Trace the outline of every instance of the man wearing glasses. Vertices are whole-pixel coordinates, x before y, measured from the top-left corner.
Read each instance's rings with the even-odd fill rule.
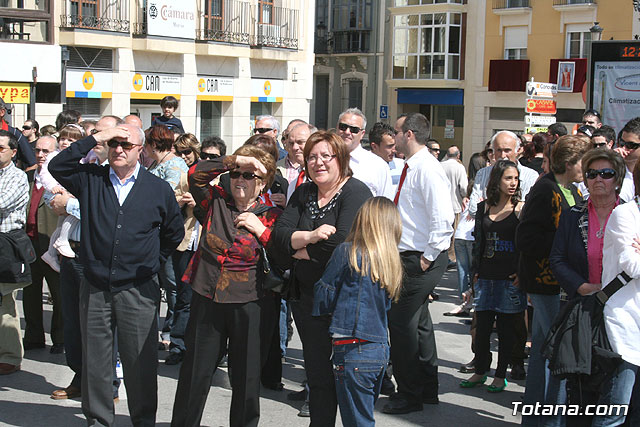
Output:
[[[441,149],[440,145],[438,141],[434,139],[429,139],[427,143],[427,146],[429,151],[435,158],[439,160]]]
[[[278,142],[278,135],[280,132],[280,124],[274,116],[270,115],[261,115],[256,118],[254,130],[254,134],[264,134],[270,136],[277,142]],[[279,155],[278,160],[282,159],[287,155],[287,151],[278,143]]]
[[[29,198],[29,186],[26,174],[13,164],[12,159],[16,154],[18,146],[17,140],[13,134],[5,130],[0,130],[0,233],[7,233],[24,228],[26,215],[26,210]],[[11,283],[0,283],[0,375],[5,375],[13,373],[19,370],[23,357],[23,351],[21,339],[20,322],[17,308],[16,299],[19,285]]]
[[[154,425],[157,406],[157,314],[160,301],[160,289],[156,276],[163,261],[167,259],[184,237],[183,221],[174,193],[168,184],[145,170],[138,162],[144,143],[144,133],[140,128],[127,124],[103,130],[78,141],[56,156],[49,164],[49,169],[54,178],[80,201],[82,232],[79,259],[84,268],[84,278],[80,287],[80,313],[84,360],[82,372],[82,408],[89,424],[113,425],[115,420],[112,384],[112,353],[116,331],[127,391],[130,416],[135,425]],[[109,166],[79,163],[96,144],[107,144]]]
[[[374,196],[384,196],[393,201],[394,196],[393,187],[390,170],[386,162],[376,155],[364,149],[360,143],[365,133],[366,123],[366,118],[360,109],[356,108],[349,108],[340,114],[338,121],[337,128],[338,134],[347,145],[351,153],[350,166],[353,172],[353,177],[365,183],[370,189]]]
[[[591,126],[597,129],[602,126],[601,117],[600,113],[598,111],[591,109],[584,111],[581,124]]]
[[[632,172],[640,156],[640,117],[636,117],[625,124],[619,136],[619,146],[616,150],[623,158],[627,169],[620,193],[620,199],[627,201],[632,201],[635,195],[635,187]]]

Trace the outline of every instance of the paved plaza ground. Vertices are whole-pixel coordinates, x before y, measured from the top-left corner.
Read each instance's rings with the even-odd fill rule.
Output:
[[[461,389],[458,383],[470,375],[457,372],[458,366],[471,360],[469,328],[460,318],[442,316],[458,303],[456,271],[449,270],[436,290],[441,294],[441,299],[430,306],[435,326],[440,366],[440,405],[425,405],[423,411],[399,416],[384,415],[381,410],[389,398],[382,395],[376,405],[376,421],[379,426],[471,426],[476,427],[520,424],[520,416],[512,415],[512,402],[521,401],[524,390],[524,381],[510,382],[504,393],[489,394],[484,386],[474,389]],[[66,366],[64,354],[54,355],[49,353],[50,339],[47,335],[47,349],[28,350],[20,372],[7,376],[0,376],[0,426],[20,426],[69,427],[86,425],[79,399],[56,401],[49,398],[53,390],[67,386],[72,378],[72,371]],[[304,378],[301,344],[296,332],[290,346],[283,372],[285,391],[279,392],[262,389],[260,426],[295,427],[309,425],[309,419],[296,416],[301,402],[291,402],[286,399],[287,392],[301,390],[300,383]],[[231,392],[226,370],[220,368],[214,376],[202,422],[203,426],[227,426]],[[162,362],[169,353],[160,351],[159,356],[158,399],[157,426],[169,426],[179,370],[179,366],[167,366]],[[121,426],[131,425],[128,415],[126,389],[120,386],[120,402],[116,405],[117,424]],[[46,323],[50,321],[51,305],[44,303]],[[496,338],[494,333],[492,348],[496,352]],[[498,357],[494,354],[494,368]],[[19,302],[19,310],[22,315],[22,308]]]

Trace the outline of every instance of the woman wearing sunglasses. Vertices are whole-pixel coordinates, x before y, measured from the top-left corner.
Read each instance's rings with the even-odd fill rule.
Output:
[[[228,346],[229,366],[234,369],[231,378],[232,393],[229,425],[254,426],[258,424],[260,413],[259,399],[261,360],[261,312],[271,300],[266,297],[262,285],[260,246],[266,246],[270,239],[272,226],[282,210],[266,206],[259,199],[260,194],[272,184],[275,173],[275,162],[271,155],[258,147],[245,145],[239,148],[234,155],[199,161],[189,175],[190,191],[196,202],[207,214],[203,224],[203,235],[198,248],[183,278],[191,284],[193,294],[189,321],[185,337],[186,350],[180,372],[173,412],[172,426],[196,426],[200,424],[212,377]],[[231,179],[230,192],[226,192],[219,185],[211,186],[210,182],[228,170]]]
[[[623,159],[619,154],[611,150],[591,149],[581,159],[584,182],[589,192],[589,200],[579,201],[576,205],[562,213],[549,258],[550,265],[555,277],[569,298],[596,292],[602,288],[601,278],[603,266],[603,238],[611,212],[621,202],[619,195],[625,171]],[[597,403],[597,400],[585,403]],[[575,389],[569,385],[568,390]],[[592,400],[598,396],[591,396]],[[576,401],[570,397],[569,401]]]

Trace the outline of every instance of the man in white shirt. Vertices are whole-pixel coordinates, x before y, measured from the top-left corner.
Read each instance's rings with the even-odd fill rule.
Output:
[[[624,125],[619,140],[619,146],[616,150],[624,159],[626,167],[626,173],[620,193],[620,198],[628,202],[634,199],[635,193],[635,187],[632,173],[637,162],[640,157],[640,117],[636,117]]]
[[[390,199],[394,196],[390,171],[386,163],[379,157],[363,148],[360,143],[365,132],[366,124],[366,118],[362,112],[357,108],[349,108],[340,114],[337,126],[338,134],[344,141],[347,145],[351,153],[350,166],[353,172],[353,177],[365,183],[370,189],[374,196],[384,196]]]
[[[402,295],[392,306],[389,312],[389,325],[391,344],[391,355],[398,391],[382,411],[391,414],[401,414],[422,410],[423,403],[438,404],[438,369],[435,336],[429,309],[429,295],[441,278],[447,265],[447,250],[452,236],[454,215],[449,192],[449,184],[443,169],[439,162],[430,154],[426,145],[430,132],[430,123],[423,114],[411,113],[395,121],[396,149],[405,154],[406,161],[394,201],[397,205],[402,219],[403,229],[399,249],[405,272]]]
[[[455,215],[454,228],[454,233],[457,226],[460,214],[466,201],[468,181],[466,170],[464,166],[460,161],[460,150],[456,145],[450,147],[447,151],[445,159],[441,163],[450,184],[450,191],[452,204]],[[448,253],[450,261],[455,262],[456,258],[452,240]]]
[[[404,160],[395,157],[396,152],[395,131],[392,126],[381,122],[374,124],[369,134],[369,139],[371,148],[371,152],[383,159],[388,165],[391,173],[393,193],[395,195],[397,187],[404,164]]]

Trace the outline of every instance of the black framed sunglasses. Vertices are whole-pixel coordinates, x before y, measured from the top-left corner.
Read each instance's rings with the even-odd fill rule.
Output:
[[[231,171],[230,170],[229,175],[231,179],[237,179],[241,177],[242,175],[242,178],[248,181],[255,179],[253,178],[263,179],[265,178],[250,172]]]
[[[142,146],[139,144],[134,144],[128,141],[120,141],[113,139],[107,142],[108,147],[116,149],[120,145],[124,151],[130,151],[133,147],[138,146]]]
[[[619,140],[619,144],[620,146],[630,150],[634,150],[640,148],[640,143],[630,142],[632,141],[626,141],[621,138]]]
[[[608,144],[605,142],[598,143],[594,142],[594,144],[593,142],[594,148],[602,148],[606,146]]]
[[[265,133],[273,130],[273,128],[255,128],[254,131],[255,134],[263,134]]]
[[[25,125],[21,128],[24,130],[31,130],[32,128],[32,126],[26,125]]]
[[[192,154],[193,150],[189,148],[182,150],[180,150],[176,149],[176,154],[179,156],[187,156],[191,154]]]
[[[344,130],[345,132],[348,128],[352,134],[356,134],[360,132],[362,130],[360,127],[354,126],[349,125],[345,123],[339,123],[338,125],[338,129],[344,132]]]
[[[219,158],[220,156],[219,154],[211,153],[201,152],[200,157],[205,160],[211,160]]]
[[[585,173],[585,177],[588,179],[594,179],[599,175],[601,178],[606,179],[611,179],[615,177],[616,175],[616,171],[610,168],[606,168],[602,169],[588,169]]]

